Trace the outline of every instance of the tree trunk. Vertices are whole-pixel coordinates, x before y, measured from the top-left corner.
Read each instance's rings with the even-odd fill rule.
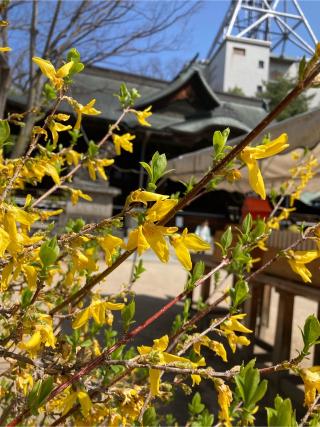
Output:
[[[11,81],[10,69],[8,64],[3,54],[0,53],[0,119],[4,119],[4,115],[7,97]]]

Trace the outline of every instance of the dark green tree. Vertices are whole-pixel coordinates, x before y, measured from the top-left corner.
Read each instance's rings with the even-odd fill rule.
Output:
[[[279,104],[282,99],[292,90],[295,85],[295,80],[283,76],[271,81],[264,82],[264,88],[263,92],[257,94],[258,97],[261,97],[268,101],[269,101],[269,110],[271,111],[275,106]],[[288,118],[307,111],[309,107],[309,103],[314,95],[308,95],[304,93],[298,97],[277,117],[277,121],[281,121]]]

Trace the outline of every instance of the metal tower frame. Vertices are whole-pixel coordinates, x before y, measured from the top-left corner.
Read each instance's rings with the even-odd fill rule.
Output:
[[[293,43],[302,50],[304,54],[311,55],[313,54],[317,39],[297,0],[231,0],[229,8],[206,57],[210,60],[226,37],[234,37],[240,39],[251,39],[262,40],[271,42],[271,52],[279,48],[283,57],[288,42]]]

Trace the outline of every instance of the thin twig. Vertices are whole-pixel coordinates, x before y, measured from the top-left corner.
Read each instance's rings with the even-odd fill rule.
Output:
[[[62,177],[60,177],[60,184],[56,184],[39,197],[36,201],[34,201],[31,207],[35,207],[47,197],[58,189],[62,186],[64,182],[68,181],[82,166],[84,162],[88,159],[88,156],[84,156],[79,162],[69,173]],[[109,140],[115,130],[118,129],[119,125],[125,116],[130,110],[130,107],[124,109],[116,122],[110,126],[108,131],[105,136],[101,139],[97,145],[99,149],[105,142]]]

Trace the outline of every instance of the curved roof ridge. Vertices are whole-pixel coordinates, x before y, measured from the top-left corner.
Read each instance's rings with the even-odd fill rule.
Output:
[[[155,103],[172,95],[176,92],[184,85],[195,76],[197,76],[208,95],[215,103],[218,107],[221,103],[219,98],[214,92],[209,85],[204,76],[202,71],[195,65],[197,64],[192,64],[190,67],[180,73],[177,78],[168,83],[167,87],[157,93],[152,95],[145,99],[143,99],[134,106],[137,108],[144,108]]]

